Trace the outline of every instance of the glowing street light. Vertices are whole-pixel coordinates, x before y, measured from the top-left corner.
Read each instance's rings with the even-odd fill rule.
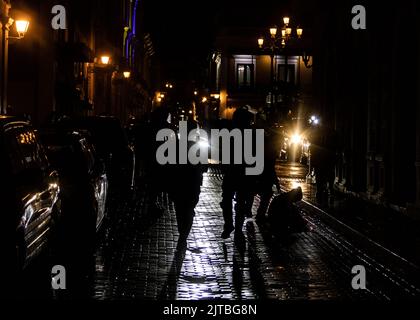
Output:
[[[16,30],[18,34],[20,39],[24,37],[27,32],[28,31],[30,22],[26,20],[17,20],[16,22],[15,20]]]
[[[27,20],[20,19],[16,21],[16,31],[18,35],[17,37],[9,36],[9,31],[15,20],[9,16],[11,5],[9,1],[2,1],[1,4],[0,22],[1,36],[0,43],[2,43],[1,47],[0,58],[0,114],[7,114],[8,98],[7,94],[8,90],[8,53],[9,39],[15,39],[19,40],[23,38],[27,32],[29,28],[29,21]]]
[[[275,27],[271,27],[269,30],[272,38],[275,38],[277,33],[277,27],[273,26]]]
[[[131,76],[131,72],[130,71],[127,71],[123,72],[123,74],[125,79],[129,79]]]
[[[299,27],[296,29],[296,31],[298,38],[301,38],[303,33],[303,28]]]
[[[258,47],[269,54],[271,59],[270,78],[272,90],[274,90],[274,59],[276,55],[281,54],[288,44],[291,39],[294,38],[301,39],[303,32],[303,28],[298,26],[296,29],[292,28],[291,23],[290,17],[287,16],[283,17],[283,23],[282,27],[279,30],[276,25],[268,28],[269,34],[267,37],[261,36],[257,39]],[[284,51],[283,55],[285,60],[284,75],[284,81],[289,83],[288,76],[288,58],[287,51]],[[306,67],[310,68],[309,62],[309,58],[304,57],[303,61]],[[270,94],[270,105],[274,107],[274,94]]]
[[[110,62],[110,57],[106,55],[102,56],[101,56],[100,60],[102,61],[100,62],[104,65],[108,65]]]

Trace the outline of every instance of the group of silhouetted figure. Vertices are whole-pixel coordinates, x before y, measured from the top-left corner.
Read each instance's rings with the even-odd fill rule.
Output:
[[[246,218],[251,218],[254,201],[254,197],[258,194],[260,202],[256,211],[255,221],[259,224],[264,223],[268,216],[270,202],[276,190],[280,194],[280,187],[275,168],[281,145],[281,139],[279,133],[270,127],[264,118],[258,118],[245,107],[236,109],[231,121],[224,121],[221,128],[242,130],[251,129],[264,129],[264,170],[259,176],[246,175],[246,162],[242,160],[242,164],[220,164],[223,177],[220,206],[222,210],[224,222],[221,238],[228,239],[235,230],[235,236],[242,234],[242,227]],[[162,108],[158,108],[153,111],[149,118],[142,126],[141,132],[137,132],[137,136],[141,136],[136,149],[141,151],[143,175],[148,192],[147,203],[151,212],[161,213],[164,209],[159,206],[159,197],[166,193],[174,204],[179,234],[178,249],[186,249],[187,239],[191,230],[195,213],[195,208],[198,203],[203,179],[203,173],[207,171],[207,166],[202,164],[162,165],[158,164],[156,158],[156,150],[163,143],[155,141],[158,130],[172,128],[176,133],[176,127],[168,120],[171,116],[169,110]],[[302,199],[302,191],[299,189],[287,194],[277,202],[286,208],[288,204]],[[196,121],[188,120],[188,132],[198,126]],[[231,138],[230,153],[234,150],[234,142]],[[317,159],[317,161],[326,161],[326,159]],[[192,140],[187,144],[194,144]]]

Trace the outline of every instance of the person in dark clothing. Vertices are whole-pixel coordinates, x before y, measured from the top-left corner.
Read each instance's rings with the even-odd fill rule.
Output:
[[[316,195],[317,201],[322,204],[326,202],[332,191],[335,176],[336,142],[335,133],[326,127],[322,127],[314,130],[311,136],[311,166],[314,168],[316,176],[316,184],[317,188]]]
[[[171,167],[169,175],[171,180],[169,194],[174,203],[179,234],[177,249],[181,250],[186,248],[188,236],[192,227],[195,214],[195,208],[198,202],[201,191],[201,187],[203,180],[203,173],[205,170],[205,166],[201,164],[192,164],[188,162],[188,164],[182,164]],[[189,120],[188,123],[188,132],[198,127],[196,122]],[[188,150],[192,145],[196,143],[196,141],[188,141]]]
[[[253,178],[245,175],[245,165],[230,164],[223,167],[224,175],[222,186],[222,200],[220,204],[223,212],[224,226],[221,237],[224,239],[228,238],[233,230],[240,232],[245,216],[249,215],[252,207],[253,197],[252,184],[253,186]],[[240,108],[235,111],[232,121],[233,127],[242,130],[243,130],[251,127],[252,115],[246,108]],[[235,227],[233,224],[233,208],[232,201],[234,198],[236,194],[236,206]],[[233,158],[234,146],[232,141],[230,149],[231,153],[231,161]]]
[[[267,209],[270,201],[273,195],[273,186],[274,184],[278,192],[280,192],[280,187],[278,178],[275,169],[276,160],[278,156],[280,148],[280,137],[273,131],[263,123],[261,127],[265,129],[264,150],[264,170],[262,174],[257,177],[257,182],[256,189],[257,193],[260,197],[260,201],[256,216],[256,221],[261,222],[265,220]]]
[[[142,131],[146,136],[137,138],[145,140],[143,144],[144,148],[143,153],[145,157],[143,160],[143,169],[145,181],[149,192],[147,199],[148,206],[153,215],[159,215],[163,212],[161,207],[160,209],[157,202],[159,194],[168,190],[169,183],[167,174],[169,169],[168,166],[162,166],[157,163],[156,158],[156,152],[160,144],[160,143],[156,141],[156,136],[160,129],[163,129],[171,127],[167,120],[169,115],[169,112],[166,108],[162,107],[156,109],[152,112],[150,120],[148,123],[146,129]]]

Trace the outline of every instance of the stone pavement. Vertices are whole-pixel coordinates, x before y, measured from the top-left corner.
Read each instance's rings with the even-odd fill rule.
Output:
[[[420,263],[420,221],[414,219],[407,214],[393,209],[388,205],[373,203],[356,196],[334,191],[334,195],[325,203],[320,204],[316,198],[316,185],[305,183],[305,177],[308,171],[307,167],[296,163],[290,163],[278,161],[276,165],[276,170],[279,177],[281,186],[285,190],[289,190],[298,186],[302,186],[304,197],[304,201],[321,209],[316,211],[330,220],[337,220],[338,224],[344,224],[347,229],[351,229],[368,239],[391,251],[402,260],[407,261],[409,265],[414,263],[416,271],[420,273],[419,269]]]
[[[311,227],[310,232],[295,235],[285,242],[273,239],[267,230],[261,229],[250,218],[244,223],[243,237],[224,240],[220,238],[223,222],[220,204],[222,175],[216,170],[210,169],[205,177],[193,227],[188,242],[188,250],[184,253],[175,253],[178,235],[173,205],[163,193],[159,200],[165,211],[159,216],[152,216],[145,203],[145,191],[140,188],[133,194],[118,196],[110,202],[109,214],[95,256],[95,266],[93,272],[93,298],[103,300],[138,299],[187,300],[214,299],[245,300],[256,299],[309,300],[385,300],[395,298],[420,297],[420,290],[409,279],[402,276],[390,266],[377,259],[348,233],[343,233],[321,219],[318,212],[308,207],[301,212]],[[351,286],[351,267],[362,264],[367,268],[367,290],[353,290]],[[381,257],[387,256],[388,252],[381,252]],[[257,198],[254,205],[258,204]]]

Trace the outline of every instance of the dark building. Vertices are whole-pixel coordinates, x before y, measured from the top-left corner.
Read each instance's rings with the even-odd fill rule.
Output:
[[[25,15],[30,21],[29,30],[24,39],[17,41],[10,40],[9,51],[9,113],[29,115],[36,124],[42,123],[53,113],[75,115],[109,114],[117,116],[123,121],[132,116],[140,116],[151,108],[155,80],[153,70],[157,64],[151,38],[143,21],[145,12],[141,1],[122,1],[114,0],[105,2],[97,0],[82,1],[78,0],[64,1],[59,2],[66,10],[66,30],[53,30],[51,23],[54,16],[51,12],[56,2],[47,0],[39,1],[30,1],[16,0],[11,3],[10,17]],[[106,56],[110,58],[108,63],[100,58]]]
[[[209,69],[210,80],[209,84],[210,92],[220,93],[220,101],[219,116],[229,118],[237,107],[248,105],[258,110],[266,108],[273,109],[284,109],[286,114],[291,108],[296,114],[298,110],[311,109],[312,73],[311,69],[306,67],[301,56],[302,46],[291,42],[287,47],[273,51],[273,61],[271,61],[271,53],[259,48],[257,41],[261,34],[269,34],[269,24],[266,28],[244,27],[230,27],[221,29],[216,39],[215,49],[212,53]],[[295,89],[297,98],[295,102],[286,105],[285,96],[286,87]],[[281,11],[278,18],[282,21]]]
[[[334,135],[336,157],[335,186],[342,191],[357,194],[376,202],[388,204],[414,215],[420,205],[420,143],[419,58],[420,6],[415,0],[404,0],[394,5],[386,5],[370,1],[341,1],[334,4],[328,1],[313,1],[295,0],[276,10],[266,5],[267,16],[260,14],[252,21],[244,19],[219,31],[209,67],[209,91],[220,93],[219,117],[229,117],[236,107],[247,104],[258,108],[271,103],[267,94],[270,90],[270,56],[261,54],[257,46],[258,35],[267,34],[267,28],[274,24],[280,25],[283,16],[287,15],[304,29],[304,44],[289,50],[289,69],[287,82],[292,82],[301,88],[296,109],[319,113],[324,131]],[[366,8],[367,30],[355,30],[352,26],[352,8],[356,5],[362,5]],[[274,80],[284,81],[285,56],[281,53],[275,55]],[[302,49],[310,53],[312,68],[307,70],[302,63]]]
[[[338,136],[338,156],[336,168],[336,183],[339,188],[345,191],[355,192],[375,201],[396,205],[408,209],[409,214],[414,214],[420,203],[420,150],[419,57],[419,13],[420,7],[417,1],[404,0],[394,4],[385,4],[372,1],[359,1],[357,4],[365,6],[367,14],[367,30],[354,30],[351,23],[354,16],[351,9],[356,3],[352,1],[342,1],[335,3],[323,1],[294,1],[294,10],[309,28],[313,42],[313,52],[314,58],[313,69],[314,97],[322,113],[323,123],[328,125]]]

